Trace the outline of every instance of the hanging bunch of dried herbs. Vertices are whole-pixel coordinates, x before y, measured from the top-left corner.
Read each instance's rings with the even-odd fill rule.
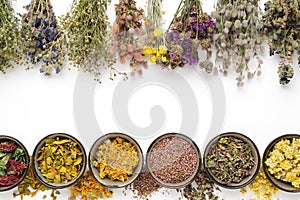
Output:
[[[26,65],[30,63],[34,65],[41,62],[42,65],[39,71],[47,76],[51,75],[53,71],[58,74],[62,70],[65,58],[65,49],[64,51],[65,37],[61,34],[61,30],[58,25],[56,17],[53,11],[53,7],[50,3],[50,0],[32,0],[29,5],[25,6],[27,11],[22,17],[21,23],[22,27],[21,31],[22,43],[21,47],[27,61]],[[28,66],[27,69],[33,68]]]
[[[219,66],[219,72],[226,75],[231,66],[238,75],[236,79],[238,87],[242,87],[246,78],[251,79],[255,75],[259,76],[261,73],[261,67],[262,61],[258,55],[259,51],[263,52],[262,40],[258,30],[260,29],[259,16],[260,11],[258,3],[258,0],[217,0],[216,9],[212,14],[216,21],[217,34],[215,34],[214,39],[216,50],[216,62]],[[250,62],[253,58],[257,58],[257,66],[255,70],[250,70]]]
[[[129,59],[130,66],[132,69],[132,74],[136,72],[142,75],[142,67],[147,67],[147,61],[145,61],[142,54],[143,52],[142,44],[142,40],[144,33],[143,26],[142,28],[143,23],[142,22],[143,18],[144,10],[136,7],[136,2],[133,0],[120,0],[118,4],[115,5],[116,17],[116,21],[114,22],[112,31],[113,33],[113,38],[112,47],[110,51],[111,58],[113,58],[117,55],[119,59],[122,64],[126,63],[126,59]]]
[[[71,193],[69,198],[67,199],[70,200],[74,200],[78,199],[83,200],[96,200],[101,198],[105,199],[108,198],[112,198],[113,194],[113,192],[111,191],[106,187],[100,184],[95,180],[90,171],[88,171],[81,179],[72,186],[69,189]]]
[[[199,62],[198,48],[200,47],[207,52],[207,56],[206,60],[200,63],[200,67],[206,69],[206,71],[210,72],[212,68],[212,64],[209,60],[211,56],[211,52],[212,38],[215,28],[215,24],[212,19],[207,13],[203,12],[200,0],[182,0],[167,31],[166,42],[168,50],[167,59],[169,62],[165,63],[165,66],[169,66],[173,69],[178,67],[182,67],[186,64],[193,65],[197,65]]]
[[[28,172],[25,178],[18,186],[18,193],[13,193],[13,197],[15,198],[19,196],[20,196],[21,200],[23,200],[23,197],[26,196],[34,197],[40,190],[42,192],[47,191],[52,191],[50,197],[51,195],[52,200],[56,200],[57,199],[57,195],[58,195],[61,193],[57,190],[55,190],[48,188],[39,181],[34,175],[33,169],[31,163],[30,166],[28,170]],[[48,196],[44,195],[43,198],[44,199]]]
[[[217,200],[220,198],[219,197],[216,193],[221,191],[208,176],[202,166],[201,170],[199,172],[196,177],[194,182],[188,185],[182,189],[178,190],[181,194],[182,198],[190,200],[206,200],[208,199],[213,200]]]
[[[143,47],[143,55],[149,57],[150,59],[150,63],[156,63],[159,65],[164,65],[168,63],[167,56],[166,58],[167,52],[167,48],[165,45],[165,41],[163,35],[164,34],[161,28],[162,24],[162,12],[161,8],[162,0],[148,0],[147,3],[147,17],[145,22],[146,34],[145,44]]]
[[[68,39],[67,48],[67,54],[71,63],[79,69],[91,73],[96,81],[100,82],[100,78],[102,70],[110,69],[113,77],[120,73],[112,67],[116,60],[109,58],[110,42],[111,38],[110,31],[110,26],[107,14],[106,15],[107,8],[111,1],[109,0],[96,0],[92,1],[88,0],[74,0],[71,9],[61,20],[62,25],[66,33]]]
[[[15,14],[10,2],[12,2],[9,0],[0,0],[0,71],[5,74],[7,70],[8,69],[12,68],[14,62],[19,60],[20,59],[20,55],[18,54],[19,46],[19,36],[18,19],[13,15]]]
[[[294,73],[293,64],[293,59],[292,57],[294,52],[297,52],[298,58],[298,65],[300,65],[300,5],[298,0],[270,0],[265,3],[265,11],[262,18],[264,40],[265,39],[270,47],[269,51],[271,56],[276,54],[280,55],[280,62],[278,68],[279,83],[284,85],[288,84],[293,77]]]

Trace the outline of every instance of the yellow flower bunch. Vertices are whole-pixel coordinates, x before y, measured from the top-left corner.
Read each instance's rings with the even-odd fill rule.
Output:
[[[168,50],[166,46],[165,45],[161,45],[157,48],[152,48],[148,46],[144,46],[143,49],[143,53],[145,56],[149,56],[150,57],[150,61],[151,63],[155,63],[157,59],[161,59],[161,61],[165,63],[166,61],[167,63],[167,56],[166,58],[167,50]]]

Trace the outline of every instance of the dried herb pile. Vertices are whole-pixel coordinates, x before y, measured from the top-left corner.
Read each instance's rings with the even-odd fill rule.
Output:
[[[40,170],[43,177],[50,183],[66,183],[75,179],[78,177],[81,171],[84,164],[83,161],[83,152],[79,147],[78,143],[72,140],[61,137],[57,137],[55,138],[47,138],[45,141],[45,145],[39,150],[38,155],[37,161],[38,165],[38,169]]]
[[[133,173],[135,168],[139,162],[139,158],[137,148],[135,145],[120,137],[116,137],[116,138],[111,140],[109,139],[105,140],[104,143],[99,146],[94,159],[92,162],[93,166],[99,169],[99,174],[100,178],[108,178],[112,180],[117,180],[123,182],[127,181]]]
[[[272,0],[265,3],[265,11],[262,18],[263,30],[264,39],[266,40],[269,46],[269,50],[270,56],[277,54],[280,56],[280,62],[278,68],[279,83],[284,85],[289,83],[293,77],[294,73],[294,66],[293,55],[296,51],[298,60],[298,65],[300,65],[300,4],[298,0]]]
[[[296,138],[291,139],[293,140],[285,139],[281,140],[275,144],[273,149],[269,152],[268,157],[265,162],[267,169],[276,179],[289,183],[294,187],[299,189],[300,187],[300,139]]]
[[[114,193],[107,188],[97,182],[92,175],[90,171],[86,171],[88,172],[77,182],[72,186],[69,189],[71,193],[69,198],[67,199],[70,200],[74,200],[78,199],[83,200],[96,200],[101,198],[104,199],[108,198],[112,198],[113,194]]]
[[[206,166],[209,171],[216,179],[222,183],[230,186],[231,185],[236,183],[240,183],[245,178],[251,175],[253,167],[256,165],[253,155],[252,151],[249,144],[238,138],[231,136],[224,136],[219,139],[216,143],[212,145],[206,157],[207,166]]]
[[[192,65],[198,65],[199,61],[198,48],[202,47],[203,50],[207,51],[207,59],[199,64],[209,72],[212,67],[212,63],[208,60],[211,56],[211,52],[212,36],[214,32],[215,24],[210,16],[202,10],[201,4],[200,0],[182,0],[167,31],[166,42],[168,50],[167,58],[168,62],[164,66],[169,66],[173,69],[179,67],[183,67],[187,64]]]
[[[27,174],[25,178],[18,186],[18,193],[13,193],[13,196],[14,198],[19,197],[23,200],[23,197],[26,196],[34,197],[37,193],[41,191],[41,192],[48,191],[52,191],[50,197],[53,199],[51,200],[56,200],[58,195],[61,193],[57,190],[54,190],[47,187],[42,184],[34,175],[33,169],[31,163]],[[44,195],[43,197],[44,199],[48,196]]]
[[[142,172],[134,182],[127,186],[126,187],[125,189],[128,190],[132,191],[134,195],[134,198],[141,199],[148,199],[153,194],[158,191],[161,187],[157,182],[151,175],[150,173],[144,165]]]
[[[253,199],[264,200],[272,200],[274,195],[280,190],[272,184],[267,178],[264,172],[262,167],[261,167],[258,174],[252,183],[249,184],[247,188],[243,188],[240,190],[242,194],[246,194],[247,193],[247,189],[249,189],[254,193],[255,197],[256,198],[251,198],[251,200]]]
[[[65,52],[63,44],[65,43],[65,38],[61,36],[61,29],[58,25],[56,17],[53,11],[53,7],[50,3],[50,0],[32,0],[29,5],[25,6],[27,12],[23,14],[21,22],[22,29],[21,30],[21,34],[22,42],[21,49],[24,54],[25,63],[26,65],[30,63],[34,65],[38,63],[42,63],[40,70],[40,72],[47,76],[51,75],[54,70],[55,73],[59,73],[63,67],[64,61]],[[27,66],[27,70],[32,67]]]
[[[216,28],[217,30],[214,39],[216,50],[216,65],[218,65],[219,72],[225,75],[227,74],[229,70],[235,71],[238,75],[236,79],[238,87],[242,87],[246,78],[251,79],[256,75],[261,75],[261,67],[262,61],[259,56],[259,51],[263,52],[262,38],[261,37],[259,31],[261,27],[259,20],[260,9],[258,4],[258,0],[218,0],[216,6],[215,11],[211,14],[216,20]],[[257,62],[257,67],[250,66],[250,61],[256,58]],[[253,70],[250,68],[256,68]]]
[[[67,54],[71,63],[79,69],[91,73],[96,81],[100,82],[101,72],[106,69],[110,69],[113,77],[118,73],[121,74],[112,67],[115,62],[114,58],[109,57],[109,54],[111,46],[110,42],[111,40],[111,29],[107,14],[106,15],[107,8],[111,2],[110,0],[96,0],[92,1],[88,0],[74,0],[71,9],[61,20],[62,25],[66,33],[68,40],[67,45]]]
[[[8,69],[13,68],[14,63],[19,60],[20,60],[19,49],[19,28],[18,26],[19,22],[17,18],[11,5],[11,1],[9,0],[0,0],[0,71],[5,74]]]
[[[197,175],[194,182],[186,186],[185,188],[178,190],[181,194],[182,198],[190,200],[206,200],[208,199],[213,200],[217,200],[220,198],[216,193],[221,191],[207,175],[205,171],[202,166],[202,168]]]
[[[143,20],[144,10],[136,7],[136,2],[133,0],[120,0],[118,4],[115,5],[116,21],[114,22],[112,30],[113,38],[112,49],[111,47],[110,54],[111,58],[118,56],[121,64],[125,64],[128,58],[129,63],[132,70],[132,74],[137,73],[142,74],[143,67],[147,67],[147,62],[144,58],[142,54],[143,51],[142,44],[143,35],[145,34],[143,28]]]
[[[9,140],[4,140],[0,142],[0,187],[3,186],[9,186],[14,184],[18,182],[23,175],[24,173],[25,168],[27,168],[26,164],[27,162],[25,153],[23,149],[13,142]]]

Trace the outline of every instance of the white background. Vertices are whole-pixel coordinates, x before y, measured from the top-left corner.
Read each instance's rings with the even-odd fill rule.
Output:
[[[61,74],[50,78],[44,77],[38,72],[38,68],[28,72],[20,68],[13,69],[6,75],[0,75],[0,134],[5,134],[18,138],[27,148],[31,155],[35,146],[41,138],[51,133],[60,132],[68,133],[80,139],[84,137],[78,133],[73,114],[73,92],[78,73],[73,67],[70,71],[65,67]],[[299,133],[300,127],[299,119],[300,107],[300,75],[298,67],[295,67],[295,76],[292,82],[287,86],[279,85],[277,73],[278,58],[271,58],[266,51],[264,56],[263,73],[261,77],[247,82],[244,88],[237,88],[233,73],[226,77],[221,77],[224,86],[226,98],[226,118],[221,132],[235,131],[243,133],[253,139],[262,154],[269,142],[280,135],[290,133]],[[157,86],[148,86],[139,90],[134,94],[129,102],[129,113],[133,122],[137,125],[143,127],[150,123],[148,113],[151,106],[158,104],[164,107],[167,117],[167,122],[159,134],[178,130],[180,122],[180,106],[174,95],[165,89]],[[107,75],[104,75],[104,83],[98,86],[95,92],[95,111],[99,125],[104,132],[122,131],[122,127],[118,127],[114,121],[111,110],[111,98],[114,87],[118,79],[113,82],[107,80]],[[203,144],[201,140],[210,125],[212,110],[209,93],[202,78],[196,74],[192,74],[188,80],[200,102],[199,106],[201,123],[200,123],[196,142],[202,150]],[[68,11],[71,0],[51,0],[57,15],[61,15]],[[172,3],[164,2],[166,26],[170,23],[171,18],[177,7],[179,0],[172,0]],[[239,191],[230,191],[222,189],[222,198],[227,199],[248,199],[250,195],[246,196],[240,195]],[[29,0],[18,0],[12,2],[17,12],[24,12],[22,6],[28,4]],[[300,194],[290,194],[280,191],[277,196],[281,199],[300,199]],[[169,190],[169,194],[155,196],[151,199],[175,199],[177,194]],[[203,9],[209,13],[213,10],[213,1],[203,1]],[[117,190],[113,199],[130,199],[130,195],[123,196],[121,190]],[[0,199],[12,199],[12,191],[0,193]],[[111,21],[115,20],[113,3],[108,10]],[[144,153],[152,139],[142,144]],[[57,199],[66,199],[68,192],[63,190],[63,194]],[[186,75],[190,70],[184,69],[177,72]],[[138,6],[145,7],[145,1],[139,1]],[[41,199],[44,194],[40,194],[33,199]],[[207,76],[204,72],[202,76]],[[157,67],[153,65],[149,67]]]

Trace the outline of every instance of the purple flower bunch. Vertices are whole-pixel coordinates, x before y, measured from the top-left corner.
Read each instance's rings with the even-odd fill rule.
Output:
[[[178,8],[173,20],[168,31],[166,40],[168,49],[170,54],[176,54],[172,57],[182,58],[182,61],[177,63],[177,66],[188,64],[191,65],[198,65],[199,61],[199,47],[201,46],[203,50],[207,51],[207,61],[211,56],[211,45],[214,32],[215,28],[215,24],[211,17],[206,13],[202,9],[200,0],[183,0]],[[176,68],[176,63],[172,62],[172,59],[170,59],[170,64],[172,68]]]
[[[45,74],[47,76],[51,75],[53,70],[57,73],[59,73],[63,67],[64,55],[63,44],[62,37],[60,37],[60,33],[55,15],[54,16],[53,8],[49,0],[32,0],[30,4],[25,7],[28,12],[23,14],[21,23],[22,27],[21,33],[22,41],[22,49],[25,55],[26,54],[28,59],[31,64],[43,63],[42,67],[40,68],[40,72]]]

